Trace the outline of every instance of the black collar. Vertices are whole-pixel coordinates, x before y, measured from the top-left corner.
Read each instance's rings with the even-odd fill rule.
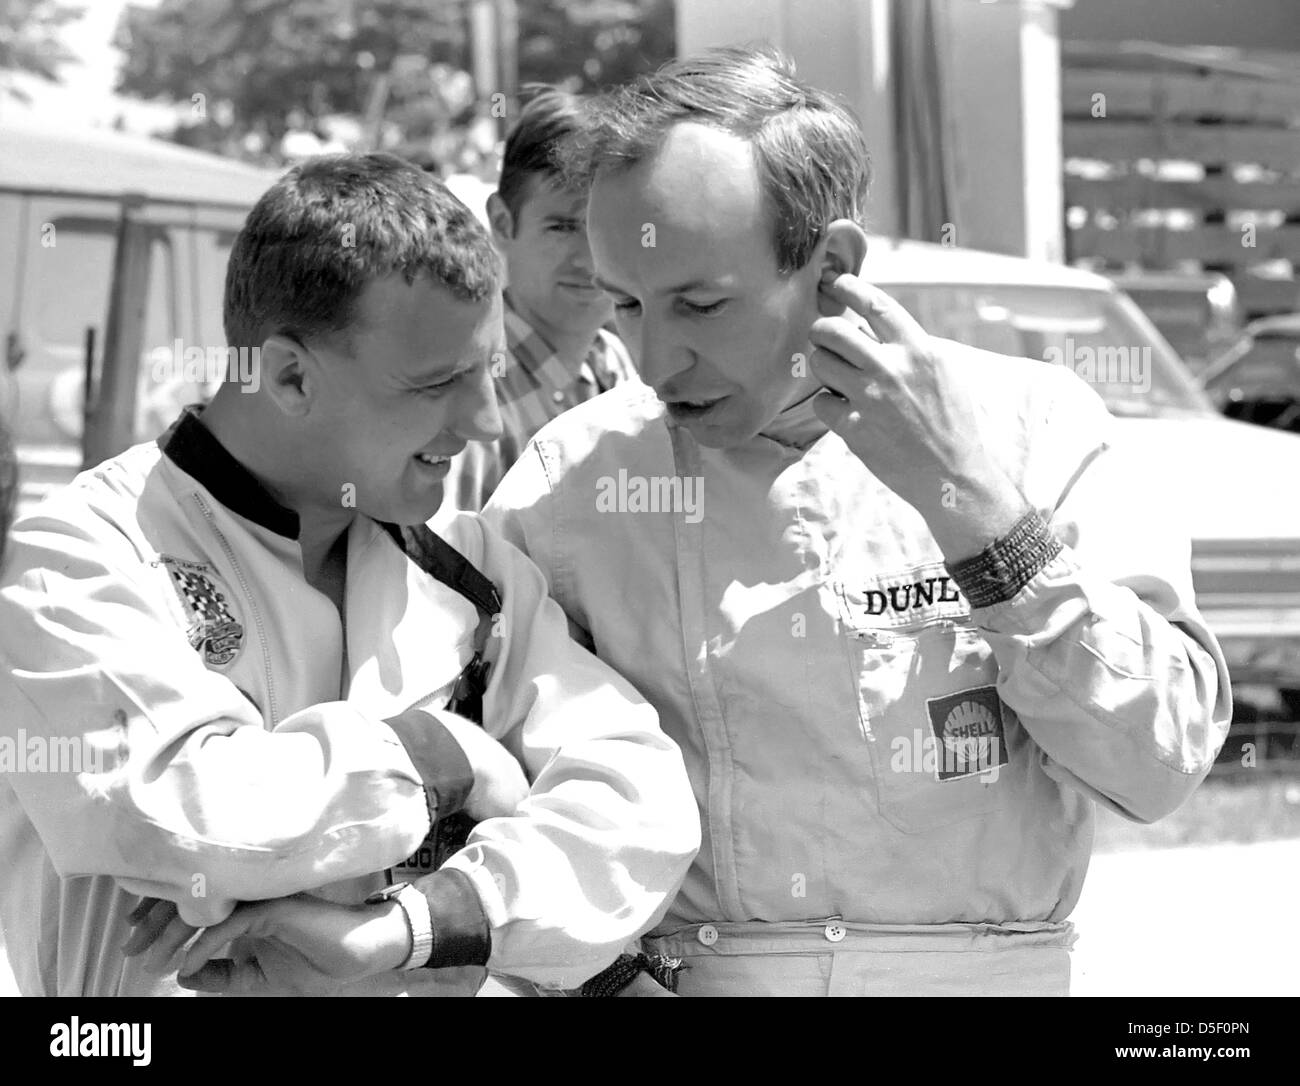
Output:
[[[201,407],[190,405],[157,441],[162,452],[180,469],[205,487],[221,504],[235,513],[287,539],[298,540],[300,527],[298,514],[275,500],[251,472],[232,456],[201,421]]]

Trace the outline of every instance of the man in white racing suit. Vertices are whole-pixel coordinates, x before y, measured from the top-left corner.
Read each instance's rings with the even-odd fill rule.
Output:
[[[1171,813],[1210,771],[1232,712],[1222,652],[1194,606],[1187,541],[1153,481],[1109,451],[1111,416],[1075,374],[1036,360],[1007,358],[929,337],[894,300],[870,284],[871,261],[861,224],[870,170],[861,134],[851,116],[774,54],[725,49],[682,60],[606,97],[587,140],[571,148],[569,169],[589,185],[588,226],[598,282],[614,297],[617,324],[647,388],[620,387],[548,424],[502,482],[484,514],[539,565],[576,631],[648,698],[684,754],[704,825],[703,845],[667,915],[645,947],[685,960],[679,994],[1066,994],[1074,908],[1087,870],[1096,803],[1143,822]]]
[[[698,845],[698,821],[679,753],[634,688],[573,641],[537,567],[472,515],[461,516],[419,553],[399,526],[422,525],[438,507],[449,460],[469,439],[492,439],[500,427],[487,365],[502,336],[497,262],[484,229],[434,178],[390,155],[322,157],[290,170],[257,204],[233,246],[224,306],[228,342],[260,353],[251,383],[227,382],[207,409],[187,412],[159,442],[138,446],[86,472],[14,527],[0,590],[0,848],[6,873],[0,902],[11,964],[24,994],[161,994],[182,991],[473,994],[489,969],[564,989],[607,967],[625,943],[660,916]],[[193,930],[241,915],[236,904],[302,894],[314,926],[306,935],[244,931],[227,956],[167,979]],[[434,829],[462,808],[481,822],[437,871]],[[307,976],[293,967],[314,938],[349,948]],[[466,679],[477,679],[483,729],[458,713]]]

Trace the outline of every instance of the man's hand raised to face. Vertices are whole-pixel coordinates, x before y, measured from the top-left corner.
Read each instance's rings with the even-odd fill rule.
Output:
[[[969,558],[1009,531],[1026,510],[1026,501],[1004,471],[987,457],[968,360],[948,356],[895,299],[853,274],[826,275],[819,289],[820,318],[812,325],[810,369],[826,388],[813,400],[817,416],[838,434],[879,480],[920,512],[949,563]]]

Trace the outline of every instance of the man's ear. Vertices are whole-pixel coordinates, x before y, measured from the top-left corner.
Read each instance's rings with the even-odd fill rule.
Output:
[[[487,206],[488,217],[494,242],[499,246],[513,239],[515,227],[513,216],[509,208],[496,191],[488,197]]]
[[[868,246],[867,236],[858,224],[849,219],[836,219],[827,226],[825,233],[814,254],[814,259],[818,264],[817,272],[819,278],[833,278],[843,274],[858,275],[865,260]]]
[[[319,360],[291,337],[280,334],[271,334],[261,346],[261,385],[267,395],[284,414],[294,417],[304,416],[309,413],[320,383]]]

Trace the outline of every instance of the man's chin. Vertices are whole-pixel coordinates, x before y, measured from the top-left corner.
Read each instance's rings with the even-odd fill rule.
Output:
[[[438,513],[443,501],[444,488],[440,483],[436,488],[436,493],[430,492],[422,495],[417,499],[410,499],[385,505],[382,509],[370,510],[359,510],[372,519],[384,523],[390,523],[402,526],[413,526],[427,523]]]
[[[411,506],[409,518],[402,522],[409,525],[424,524],[435,517],[442,505],[444,493],[443,487],[439,486],[437,490],[436,500],[422,501]]]
[[[692,408],[662,400],[667,418],[675,425],[689,432],[699,445],[710,448],[725,449],[741,445],[753,437],[756,430],[747,428],[744,420],[738,425],[736,421],[737,406],[732,397],[722,397],[707,407]]]
[[[739,429],[733,425],[716,425],[698,421],[677,419],[675,424],[689,432],[697,444],[703,447],[718,449],[727,449],[743,445],[753,438],[757,431],[746,429]]]

